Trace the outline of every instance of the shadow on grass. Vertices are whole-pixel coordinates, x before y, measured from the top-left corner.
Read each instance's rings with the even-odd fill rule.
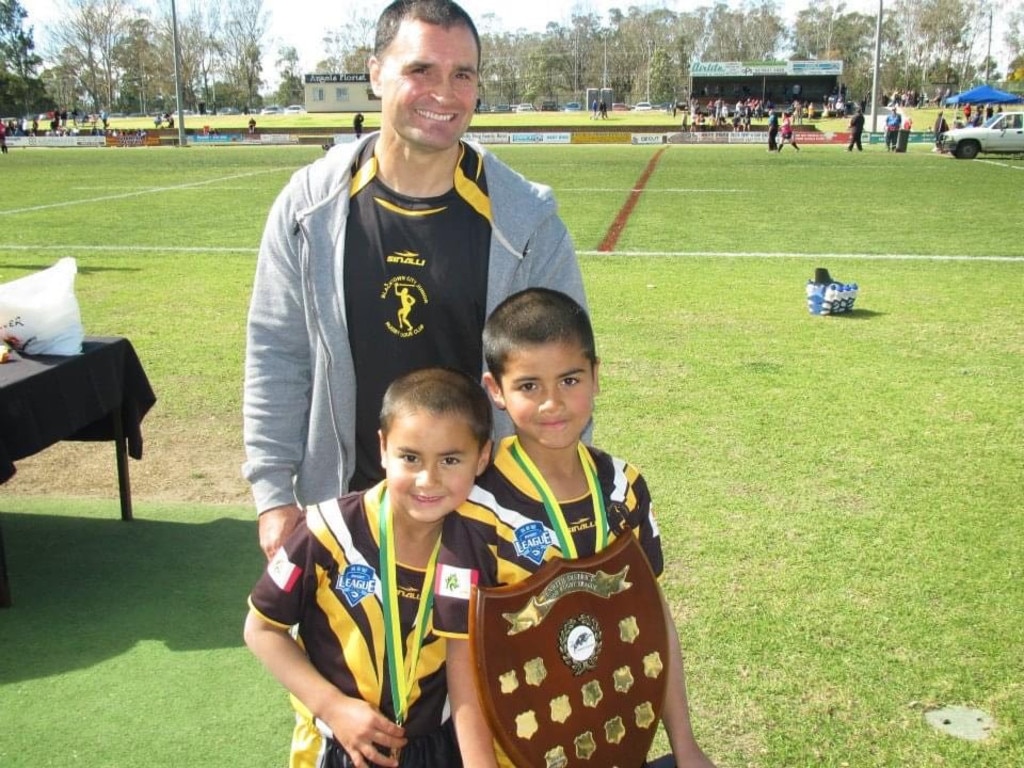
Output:
[[[830,315],[827,317],[839,320],[867,320],[886,315],[888,313],[856,308],[848,312]]]
[[[85,266],[77,264],[77,273],[81,275],[85,275],[93,273],[114,272],[140,272],[142,268],[130,267]],[[3,265],[5,269],[30,273],[45,270],[55,265],[52,262],[47,264],[35,264]]]
[[[5,501],[0,509],[13,605],[0,611],[0,684],[55,675],[87,667],[129,651],[138,641],[157,640],[176,651],[239,647],[247,595],[265,563],[257,545],[253,521],[218,519],[206,522],[131,521],[7,512]]]

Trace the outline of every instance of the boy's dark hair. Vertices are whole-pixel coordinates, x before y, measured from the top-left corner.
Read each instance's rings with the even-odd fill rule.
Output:
[[[416,410],[425,410],[435,415],[458,416],[465,420],[480,448],[491,438],[493,416],[489,399],[481,384],[462,372],[451,368],[433,367],[415,370],[399,377],[390,384],[385,393],[380,414],[380,429],[386,437],[394,421],[401,414]]]
[[[402,22],[407,19],[421,21],[448,30],[459,25],[467,27],[472,34],[477,48],[479,66],[481,53],[481,41],[475,25],[468,13],[460,6],[451,0],[395,0],[382,12],[377,24],[373,51],[373,55],[380,58],[393,41]]]
[[[486,320],[483,332],[483,346],[485,359],[490,373],[500,381],[510,355],[522,347],[554,343],[577,344],[586,358],[593,364],[597,364],[596,344],[590,319],[581,305],[564,293],[549,288],[533,287],[511,295],[501,302]]]

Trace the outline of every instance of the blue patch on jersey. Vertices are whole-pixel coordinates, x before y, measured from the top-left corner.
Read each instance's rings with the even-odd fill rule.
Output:
[[[524,557],[536,565],[542,564],[545,550],[554,542],[545,526],[539,522],[530,522],[517,528],[514,533],[515,539],[514,544],[517,555]]]
[[[336,588],[344,596],[350,607],[354,606],[367,596],[374,594],[377,583],[377,575],[373,568],[365,565],[351,564],[339,575]]]

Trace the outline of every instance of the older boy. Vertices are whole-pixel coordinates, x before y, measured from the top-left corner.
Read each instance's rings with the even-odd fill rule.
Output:
[[[636,535],[656,575],[660,575],[663,565],[660,541],[645,480],[636,468],[580,441],[590,421],[598,388],[598,362],[592,328],[585,310],[569,296],[551,289],[534,288],[512,295],[497,307],[485,323],[483,342],[488,370],[483,379],[494,403],[508,413],[517,433],[501,442],[491,467],[480,477],[468,503],[444,521],[435,596],[435,629],[448,638],[448,677],[453,716],[465,764],[477,768],[498,765],[491,734],[477,699],[468,639],[468,595],[446,590],[446,572],[468,574],[480,588],[521,582],[552,558],[587,558],[621,535]],[[694,740],[689,718],[682,658],[674,625],[662,596],[662,604],[670,631],[669,686],[662,717],[678,765],[699,768],[713,766]]]

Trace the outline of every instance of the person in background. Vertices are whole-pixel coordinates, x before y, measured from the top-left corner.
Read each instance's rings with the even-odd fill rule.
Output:
[[[779,120],[777,112],[773,109],[769,110],[767,137],[768,141],[768,152],[778,152],[780,145],[777,140],[779,129]]]
[[[259,520],[259,544],[269,559],[300,520],[302,506],[370,487],[380,480],[376,416],[387,384],[410,369],[439,365],[456,368],[479,380],[483,370],[481,334],[486,316],[507,295],[530,286],[557,286],[585,304],[583,282],[573,245],[550,188],[526,180],[481,146],[462,139],[472,119],[479,89],[480,41],[471,17],[453,0],[395,0],[380,14],[369,68],[371,87],[381,101],[380,130],[336,147],[296,173],[272,206],[260,247],[248,320],[243,406],[244,476],[251,484]],[[499,413],[495,436],[510,433],[512,424]]]
[[[895,104],[890,106],[890,111],[886,118],[885,125],[885,143],[887,151],[892,152],[896,151],[898,143],[898,136],[902,123],[902,119]]]
[[[937,115],[933,128],[934,144],[933,152],[942,152],[942,135],[950,129],[944,116],[944,112],[940,110]]]
[[[863,151],[862,142],[862,137],[865,119],[861,109],[858,105],[849,123],[850,139],[846,149],[851,152],[855,146],[858,151]]]
[[[353,128],[356,139],[358,140],[362,137],[365,118],[361,112],[357,112],[353,119]]]
[[[491,406],[479,382],[451,369],[431,368],[404,374],[387,389],[380,415],[379,452],[386,479],[372,489],[308,507],[306,515],[269,564],[250,595],[244,635],[248,647],[293,696],[297,715],[293,734],[291,768],[348,768],[352,766],[399,766],[398,755],[404,751],[403,768],[456,768],[461,765],[449,715],[445,670],[446,644],[431,628],[433,577],[443,519],[467,498],[476,478],[490,460]]]

